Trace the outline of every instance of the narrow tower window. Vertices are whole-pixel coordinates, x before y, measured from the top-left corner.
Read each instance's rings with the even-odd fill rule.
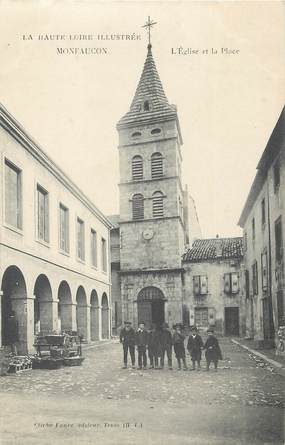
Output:
[[[156,192],[154,192],[152,196],[153,200],[153,217],[155,218],[159,217],[163,217],[164,215],[163,200],[163,196],[162,192],[158,191]]]
[[[144,198],[142,194],[135,194],[134,196],[133,194],[132,204],[132,208],[133,220],[137,220],[144,219]]]
[[[143,179],[143,160],[141,156],[134,156],[132,159],[132,179],[135,180],[139,180]]]
[[[150,111],[150,105],[148,100],[146,101],[144,101],[144,103],[143,107],[144,111]]]
[[[161,153],[157,153],[159,152],[155,153],[151,156],[151,175],[152,179],[154,179],[161,178],[163,175],[163,159]]]

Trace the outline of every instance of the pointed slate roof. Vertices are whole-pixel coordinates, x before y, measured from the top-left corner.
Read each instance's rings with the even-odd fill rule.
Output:
[[[127,126],[132,126],[132,124],[145,123],[164,120],[173,119],[177,118],[177,111],[176,106],[169,104],[156,68],[151,49],[153,47],[149,43],[147,55],[144,65],[143,71],[132,102],[129,112],[124,115],[119,121],[116,128],[121,128]],[[150,111],[144,111],[144,102],[149,100],[150,106]]]

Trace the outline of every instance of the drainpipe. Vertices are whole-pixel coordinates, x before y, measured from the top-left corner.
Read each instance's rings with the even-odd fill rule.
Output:
[[[268,289],[269,290],[268,295],[268,300],[269,320],[269,331],[270,339],[274,339],[275,334],[274,327],[273,315],[272,294],[272,265],[271,234],[270,213],[270,201],[269,188],[268,173],[267,176],[267,180],[266,178],[267,184],[267,188],[268,210],[268,240],[269,244],[268,261],[268,280],[269,284]]]

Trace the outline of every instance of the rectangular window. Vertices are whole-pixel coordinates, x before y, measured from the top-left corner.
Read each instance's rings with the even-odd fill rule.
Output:
[[[37,185],[37,233],[38,239],[43,240],[41,241],[49,242],[49,201],[48,192],[45,190],[39,185]]]
[[[238,293],[239,289],[239,278],[238,273],[227,273],[225,274],[224,275],[224,292],[228,294],[234,294]]]
[[[252,285],[253,295],[258,295],[258,265],[256,260],[252,266]]]
[[[248,299],[250,295],[250,282],[249,271],[247,270],[245,270],[245,295],[246,299]]]
[[[266,291],[267,289],[268,276],[267,263],[267,254],[266,252],[261,254],[261,261],[262,279],[262,287],[263,291]]]
[[[10,225],[18,229],[22,229],[22,175],[21,171],[7,160],[5,160],[5,222]]]
[[[261,204],[261,215],[262,225],[263,227],[266,223],[266,213],[265,202],[265,198],[263,198]]]
[[[85,233],[84,222],[79,218],[77,218],[77,257],[82,260],[84,261],[85,259],[85,237]]]
[[[208,308],[195,308],[194,312],[195,320],[195,325],[201,327],[207,327],[209,322],[208,319]]]
[[[59,210],[60,214],[60,235],[59,233],[60,241],[60,249],[68,254],[69,250],[69,211],[64,205],[60,204]]]
[[[255,218],[252,218],[252,239],[254,242],[255,238]]]
[[[97,234],[95,230],[91,229],[91,264],[95,267],[97,267]]]
[[[279,188],[280,184],[280,165],[279,161],[276,161],[273,167],[274,185],[274,189],[275,193]]]
[[[208,280],[207,276],[203,275],[199,276],[194,276],[193,279],[193,289],[194,295],[206,295],[208,292]]]
[[[107,270],[107,250],[106,241],[103,237],[101,240],[101,251],[102,265],[102,269],[105,273]]]
[[[283,248],[282,229],[282,221],[280,216],[275,223],[275,251],[276,261],[281,261],[283,257]]]

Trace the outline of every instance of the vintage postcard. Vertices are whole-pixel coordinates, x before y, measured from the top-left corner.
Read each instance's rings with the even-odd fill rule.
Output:
[[[284,1],[272,1],[192,1],[0,0],[0,345],[1,445],[87,444],[178,445],[284,444],[285,306],[285,128]]]

